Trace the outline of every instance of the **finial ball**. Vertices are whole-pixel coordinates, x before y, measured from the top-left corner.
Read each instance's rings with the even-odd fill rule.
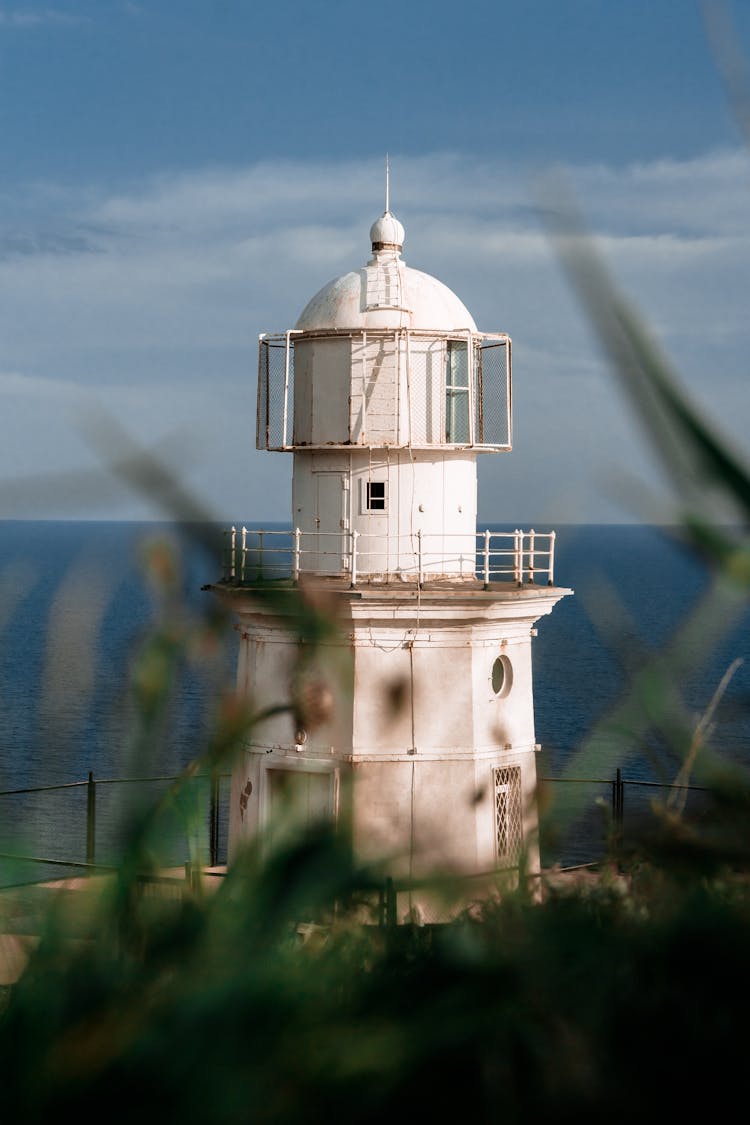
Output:
[[[386,249],[394,249],[401,250],[405,235],[404,227],[401,223],[388,209],[371,225],[370,236],[373,250]]]

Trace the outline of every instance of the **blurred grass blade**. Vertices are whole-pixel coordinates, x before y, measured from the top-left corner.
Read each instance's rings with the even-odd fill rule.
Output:
[[[688,509],[711,522],[747,522],[750,517],[750,468],[742,455],[731,448],[726,438],[719,434],[691,398],[632,306],[617,289],[572,203],[560,203],[564,196],[558,181],[550,193],[544,216],[562,264],[585,309],[604,352],[608,356],[628,398],[678,496]]]
[[[194,528],[197,536],[213,554],[217,548],[212,533],[207,540],[200,530],[212,526],[214,516],[181,484],[177,475],[162,460],[135,441],[116,420],[104,412],[91,410],[80,426],[91,447],[101,458],[104,465],[115,478],[126,483],[141,497],[145,497],[170,520]]]
[[[113,591],[112,575],[94,560],[80,559],[62,578],[54,595],[49,614],[44,671],[41,680],[40,717],[48,730],[54,730],[61,743],[66,743],[80,735],[89,715],[89,706],[95,690],[98,672],[97,664],[98,638]]]
[[[701,0],[701,7],[708,40],[717,69],[723,80],[732,112],[747,146],[750,147],[750,70],[745,56],[738,46],[739,36],[727,4],[716,0]]]

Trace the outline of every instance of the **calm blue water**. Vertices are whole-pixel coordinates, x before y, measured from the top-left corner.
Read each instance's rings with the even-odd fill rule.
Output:
[[[200,587],[219,578],[220,534],[213,554],[166,524],[0,522],[0,790],[57,784],[83,779],[91,769],[97,778],[174,774],[202,747],[207,714],[222,676],[233,676],[237,636],[228,629],[224,648],[206,674],[201,663],[181,669],[175,685],[174,706],[148,763],[134,760],[127,692],[133,656],[158,611],[153,592],[144,578],[141,553],[145,543],[165,536],[175,543],[183,566],[182,585],[190,611],[200,616],[212,598]],[[606,716],[628,686],[631,662],[636,670],[648,651],[667,642],[707,589],[708,574],[670,535],[648,526],[578,526],[558,529],[556,583],[575,589],[539,625],[534,647],[535,712],[541,776],[560,777],[595,724]],[[707,705],[725,669],[735,657],[746,658],[731,681],[716,712],[713,744],[738,761],[750,760],[750,614],[731,620],[719,647],[696,643],[684,692],[685,706],[698,715]],[[67,838],[72,831],[82,859],[85,792],[65,790],[57,794],[0,800],[0,835],[24,834],[29,854],[70,855]],[[673,777],[678,765],[655,741],[647,741],[628,761],[599,763],[602,778],[609,779],[618,763],[629,778]],[[114,787],[98,789],[98,858],[117,846]],[[584,832],[545,858],[579,863],[594,857]],[[660,765],[648,757],[651,750],[660,752]]]

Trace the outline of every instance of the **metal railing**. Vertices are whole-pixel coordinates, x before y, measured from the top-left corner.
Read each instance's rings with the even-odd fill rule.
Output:
[[[471,535],[416,532],[410,535],[392,536],[372,535],[354,530],[329,532],[321,531],[307,532],[297,528],[285,531],[233,526],[225,532],[223,581],[240,585],[266,580],[290,579],[297,581],[302,572],[349,578],[353,587],[366,576],[392,574],[422,583],[449,573],[482,580],[487,587],[491,582],[508,581],[520,586],[537,583],[541,579],[554,586],[555,532],[522,531],[500,532],[488,530],[474,533],[474,550],[466,550]]]
[[[157,783],[174,783],[181,780],[180,775],[118,778],[97,778],[91,770],[86,780],[0,791],[0,798],[86,789],[85,831],[85,860],[77,860],[6,854],[2,858],[45,865],[102,870],[109,870],[111,865],[97,863],[96,855],[97,835],[97,794],[100,787],[143,785]],[[226,833],[227,825],[222,825],[220,781],[231,778],[229,773],[216,775],[191,778],[189,784],[204,783],[209,785],[209,803],[207,833],[207,847],[210,868],[219,865],[222,850],[222,833]]]
[[[656,790],[685,793],[689,792],[704,793],[711,792],[705,786],[630,778],[623,778],[621,768],[617,767],[614,778],[545,777],[540,775],[537,782],[551,784],[564,784],[596,786],[610,791],[612,822],[620,830],[625,822],[626,801],[625,797],[628,786],[634,790]]]

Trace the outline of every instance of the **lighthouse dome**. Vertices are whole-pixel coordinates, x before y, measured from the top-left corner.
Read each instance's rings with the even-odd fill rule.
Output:
[[[370,230],[373,256],[365,267],[345,274],[327,283],[315,294],[302,311],[295,325],[297,331],[403,327],[437,332],[478,331],[469,311],[456,294],[440,281],[430,275],[407,266],[399,257],[405,234],[404,227],[390,211],[386,210],[373,224]]]

